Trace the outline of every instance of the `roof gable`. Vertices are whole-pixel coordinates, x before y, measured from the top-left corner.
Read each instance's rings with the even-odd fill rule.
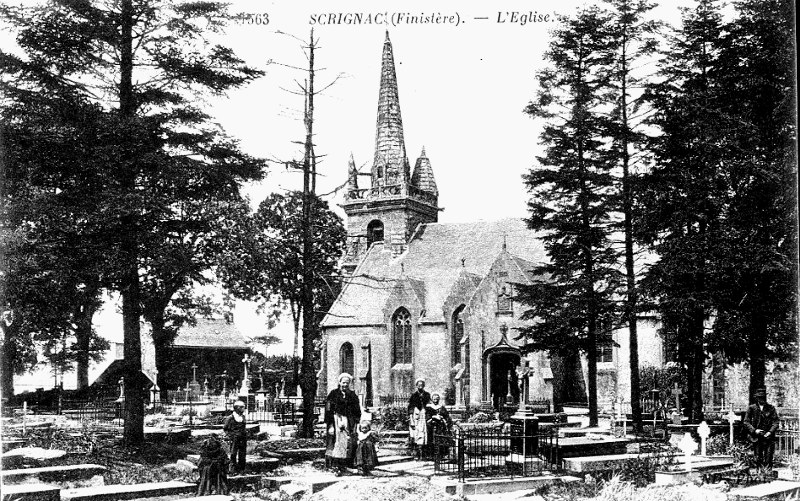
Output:
[[[397,280],[404,277],[420,282],[425,287],[413,286],[426,311],[428,323],[445,321],[443,306],[463,272],[485,278],[504,246],[523,262],[534,263],[543,262],[546,258],[544,247],[534,231],[529,230],[523,219],[505,219],[498,221],[482,221],[470,223],[433,223],[421,225],[409,243],[406,252],[395,257],[381,245],[373,245],[348,281],[323,322],[323,327],[383,324],[384,316],[383,310]]]

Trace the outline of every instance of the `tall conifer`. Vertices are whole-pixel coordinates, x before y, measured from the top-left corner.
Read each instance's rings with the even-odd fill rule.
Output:
[[[611,342],[604,335],[617,316],[614,297],[623,279],[616,266],[619,256],[610,243],[610,212],[613,208],[615,180],[610,171],[613,167],[606,139],[609,125],[608,115],[603,109],[609,89],[611,55],[607,49],[612,35],[608,28],[608,15],[596,8],[579,11],[575,18],[565,19],[554,32],[546,58],[552,65],[538,75],[539,89],[536,101],[529,104],[526,110],[531,116],[544,118],[546,122],[541,139],[546,148],[545,154],[524,178],[530,194],[528,223],[531,228],[540,231],[550,262],[535,269],[543,278],[530,286],[520,288],[519,298],[531,308],[523,314],[523,319],[537,319],[536,323],[521,331],[528,341],[527,350],[548,350],[553,353],[569,356],[579,352],[585,353],[588,361],[588,393],[590,425],[596,425],[598,420],[597,383],[597,347],[599,342]]]

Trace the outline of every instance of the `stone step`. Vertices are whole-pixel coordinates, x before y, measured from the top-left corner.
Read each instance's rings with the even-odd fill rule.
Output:
[[[60,501],[60,491],[59,487],[45,484],[29,484],[11,485],[3,484],[1,500],[4,501]]]
[[[738,489],[731,490],[728,494],[730,500],[735,501],[762,500],[771,499],[783,499],[800,494],[800,482],[796,482],[781,480],[778,480],[764,484],[760,484]]]
[[[246,455],[246,465],[248,470],[256,472],[264,472],[274,470],[280,463],[280,459],[276,457],[270,457],[251,455]],[[187,460],[196,465],[199,464],[200,459],[200,455],[192,454],[186,456]]]
[[[375,470],[387,473],[398,474],[403,474],[419,476],[430,478],[435,474],[433,461],[405,461],[391,464],[379,464],[375,469]]]
[[[108,468],[95,464],[80,464],[78,465],[73,465],[33,468],[28,468],[8,470],[3,470],[0,475],[5,483],[16,483],[29,482],[34,479],[46,482],[59,482],[81,480],[90,478],[94,476],[103,474]]]
[[[82,501],[112,501],[164,496],[190,494],[196,492],[197,484],[175,481],[169,481],[127,485],[119,484],[61,490],[61,500]]]
[[[388,455],[382,456],[378,455],[378,463],[381,465],[387,465],[408,462],[413,461],[413,457],[409,455]]]
[[[249,486],[254,486],[261,489],[262,477],[260,474],[243,474],[239,475],[228,476],[228,485],[231,491],[239,491],[244,489]]]

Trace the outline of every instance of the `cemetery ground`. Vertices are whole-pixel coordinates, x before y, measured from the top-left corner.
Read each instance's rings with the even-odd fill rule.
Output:
[[[588,429],[580,422],[564,423],[559,431],[558,466],[547,464],[531,474],[520,474],[520,470],[459,475],[430,460],[414,460],[407,451],[407,432],[390,430],[376,423],[382,434],[379,467],[367,478],[350,469],[350,474],[339,478],[324,469],[323,439],[293,439],[296,425],[261,424],[252,428],[248,448],[248,471],[230,479],[231,495],[202,498],[209,500],[331,501],[341,499],[352,501],[468,500],[472,501],[639,500],[698,500],[798,499],[800,464],[797,456],[778,455],[778,479],[762,476],[752,468],[743,473],[748,457],[744,446],[727,447],[728,435],[724,433],[710,436],[706,456],[688,456],[677,447],[690,448],[690,433],[673,432],[669,441],[634,436],[605,418],[599,428]],[[24,430],[21,416],[3,417],[3,500],[78,500],[93,501],[127,499],[168,501],[195,499],[198,477],[196,466],[202,441],[212,433],[220,434],[219,426],[196,423],[190,428],[179,418],[149,416],[148,440],[139,447],[123,447],[118,422],[78,421],[63,416],[45,415],[26,416]],[[476,423],[461,423],[463,430],[503,430],[507,425],[485,416]],[[513,455],[486,449],[476,463],[469,459],[459,467],[470,468],[494,454],[513,462]],[[470,456],[470,446],[461,444],[462,455],[448,450],[450,457]]]

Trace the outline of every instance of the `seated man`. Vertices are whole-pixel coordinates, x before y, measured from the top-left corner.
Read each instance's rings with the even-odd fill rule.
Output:
[[[749,406],[743,423],[746,430],[748,438],[753,445],[754,454],[757,467],[772,470],[775,445],[775,435],[778,428],[779,420],[775,407],[767,403],[765,388],[756,389],[754,396],[757,402]]]

